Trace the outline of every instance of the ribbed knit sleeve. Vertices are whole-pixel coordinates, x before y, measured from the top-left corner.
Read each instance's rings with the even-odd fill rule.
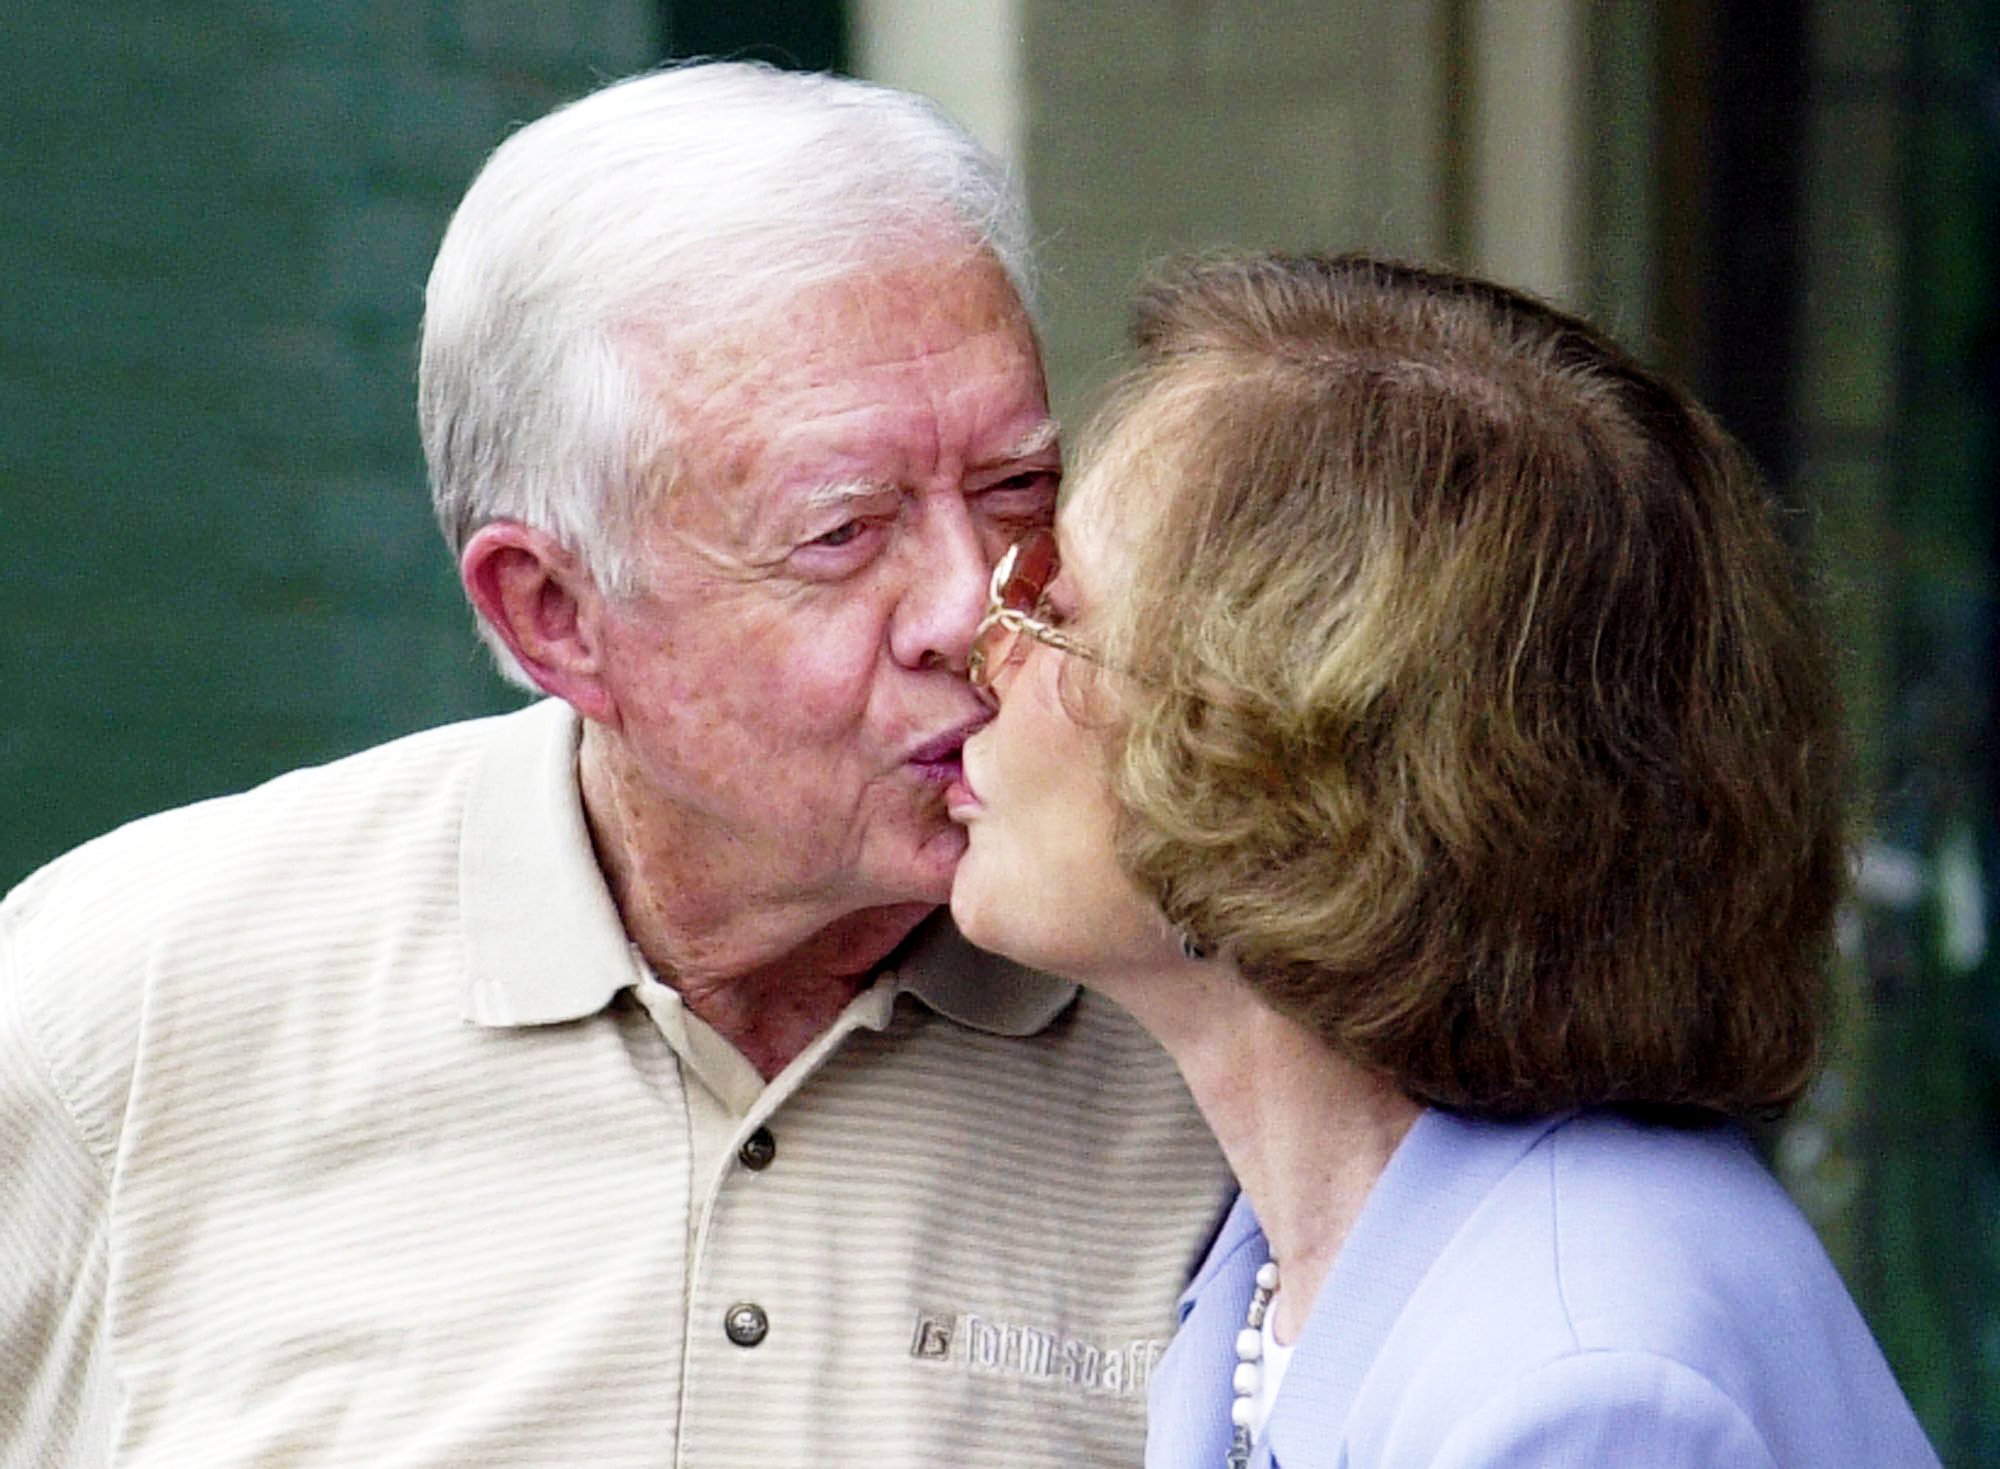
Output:
[[[93,1149],[74,1109],[78,1086],[86,1079],[64,1076],[61,1058],[49,1055],[48,976],[29,974],[18,932],[19,903],[0,908],[0,1469],[85,1469],[101,1454],[112,1396],[98,1347],[107,1256],[105,1200],[110,1160]]]

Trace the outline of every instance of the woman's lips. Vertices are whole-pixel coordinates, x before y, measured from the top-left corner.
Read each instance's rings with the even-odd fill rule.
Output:
[[[961,768],[956,779],[950,782],[945,793],[946,813],[954,821],[968,821],[982,809],[983,805],[973,784],[969,769],[965,768],[961,759]]]
[[[953,821],[966,822],[976,816],[982,808],[981,801],[962,778],[953,781],[947,786],[945,794],[946,813]]]

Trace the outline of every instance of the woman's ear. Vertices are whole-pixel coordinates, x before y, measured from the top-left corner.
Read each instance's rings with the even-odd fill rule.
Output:
[[[496,520],[480,528],[467,542],[460,556],[461,582],[476,612],[541,690],[572,705],[584,717],[606,725],[617,723],[617,708],[604,677],[601,637],[603,595],[580,559],[550,535],[512,520]]]

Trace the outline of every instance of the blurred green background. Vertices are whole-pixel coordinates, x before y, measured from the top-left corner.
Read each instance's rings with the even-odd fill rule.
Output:
[[[1993,0],[1771,0],[1149,0],[667,0],[152,0],[73,7],[0,0],[0,218],[0,887],[119,821],[510,701],[478,650],[428,511],[413,421],[415,331],[430,254],[478,161],[514,127],[574,94],[672,55],[728,54],[847,69],[937,95],[1020,171],[1043,248],[1046,340],[1059,410],[1078,418],[1115,361],[1128,288],[1148,259],[1204,244],[1373,248],[1447,260],[1544,292],[1596,317],[1707,400],[1766,467],[1823,586],[1841,663],[1862,802],[1855,899],[1843,929],[1841,1048],[1809,1106],[1771,1140],[1777,1168],[1823,1230],[1948,1464],[2000,1466],[2000,1029],[1991,927],[2000,857],[1993,719],[2000,477],[2000,5]]]

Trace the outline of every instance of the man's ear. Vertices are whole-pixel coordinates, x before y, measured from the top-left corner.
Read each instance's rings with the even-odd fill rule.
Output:
[[[617,705],[606,684],[601,636],[604,598],[582,562],[550,535],[515,521],[498,520],[479,528],[460,554],[460,578],[474,608],[541,690],[570,704],[586,719],[616,725]]]

